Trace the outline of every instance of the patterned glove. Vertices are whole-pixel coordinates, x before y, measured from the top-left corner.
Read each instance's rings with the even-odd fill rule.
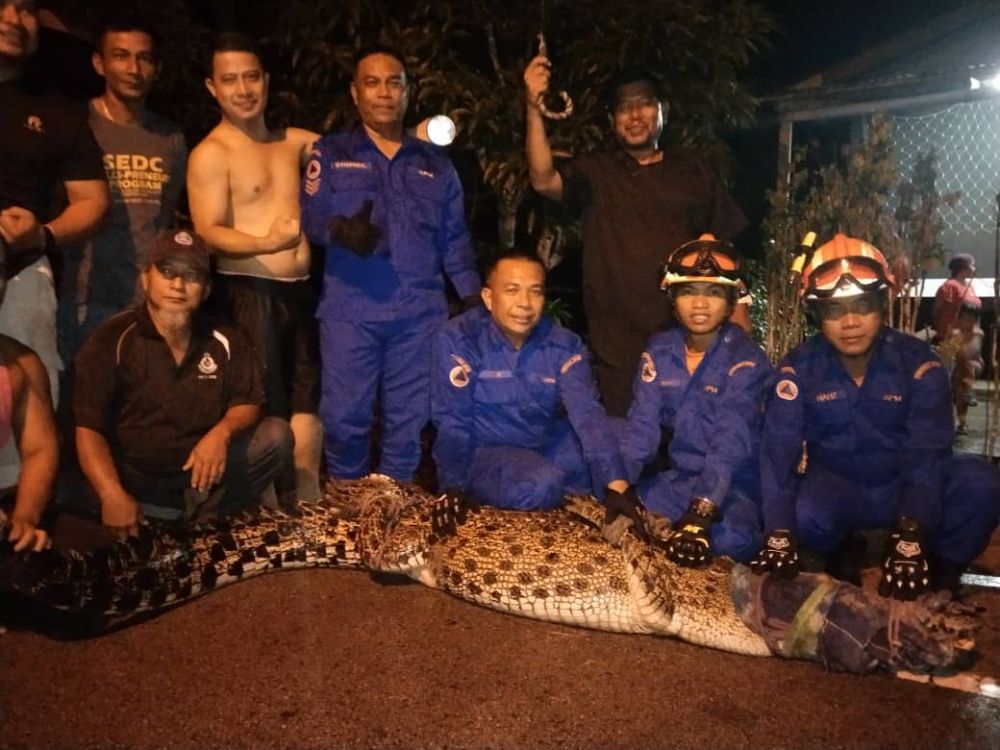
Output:
[[[480,506],[479,501],[473,496],[458,488],[453,487],[445,490],[443,494],[431,504],[430,515],[432,532],[438,536],[444,537],[455,534],[458,526],[465,522],[469,508]]]
[[[371,223],[370,219],[373,206],[371,199],[365,201],[357,213],[349,217],[338,215],[334,217],[329,226],[331,239],[337,244],[344,247],[360,257],[368,257],[374,252],[381,234],[379,227]]]
[[[790,580],[796,577],[799,571],[799,561],[797,540],[789,530],[780,529],[769,533],[764,547],[750,564],[751,571],[758,575],[770,572],[775,579]]]
[[[710,546],[710,528],[717,515],[716,505],[706,498],[696,497],[692,501],[686,513],[675,526],[666,543],[668,557],[675,563],[688,567],[700,567],[708,565],[711,561]]]
[[[622,534],[630,527],[642,541],[648,541],[648,536],[645,528],[643,506],[634,487],[630,485],[623,493],[608,488],[605,492],[605,517],[601,532],[605,540],[617,547],[620,543]]]
[[[883,566],[883,576],[879,586],[879,595],[904,600],[912,600],[927,590],[930,584],[930,573],[928,561],[923,548],[923,532],[919,522],[901,516],[895,531],[890,536],[886,544],[886,556]]]

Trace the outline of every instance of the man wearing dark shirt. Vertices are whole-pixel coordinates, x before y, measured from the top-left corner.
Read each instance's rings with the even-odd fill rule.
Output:
[[[525,72],[527,110],[526,152],[532,186],[545,197],[564,202],[573,213],[582,217],[584,302],[599,389],[611,416],[624,416],[631,401],[632,381],[647,339],[671,321],[659,289],[660,265],[665,252],[707,232],[727,241],[744,227],[746,220],[713,172],[688,150],[658,147],[668,107],[656,78],[646,70],[626,70],[611,80],[606,103],[617,148],[610,152],[582,155],[556,169],[538,101],[548,87],[550,62],[541,55],[532,60]]]
[[[43,84],[25,74],[25,65],[37,50],[39,35],[38,10],[35,0],[0,0],[0,237],[8,246],[7,299],[0,313],[0,331],[34,350],[46,368],[53,403],[58,403],[58,374],[62,367],[56,339],[56,301],[52,270],[45,255],[66,244],[80,241],[97,229],[110,203],[98,149],[82,108],[56,95]],[[0,487],[16,483],[22,468],[16,447],[11,442],[0,450]],[[67,205],[61,212],[53,209],[64,190]]]
[[[261,420],[263,393],[256,362],[249,344],[230,326],[215,326],[197,312],[209,291],[209,255],[200,237],[181,230],[159,234],[149,249],[149,264],[141,276],[146,303],[105,320],[84,344],[75,361],[75,394],[76,440],[81,468],[100,499],[103,522],[120,534],[134,533],[143,514],[168,519],[182,517],[199,521],[232,514],[257,501],[273,480],[281,505],[294,505],[295,485],[291,433],[286,421],[274,417]]]
[[[9,244],[8,278],[12,279],[5,308],[0,315],[0,330],[34,349],[45,364],[53,392],[53,401],[57,401],[57,374],[61,366],[56,346],[55,299],[51,268],[44,256],[58,246],[83,240],[98,228],[110,202],[99,150],[88,125],[85,111],[23,75],[25,63],[37,51],[39,26],[35,0],[0,0],[0,236]],[[60,213],[52,210],[60,185],[65,191],[68,204]]]

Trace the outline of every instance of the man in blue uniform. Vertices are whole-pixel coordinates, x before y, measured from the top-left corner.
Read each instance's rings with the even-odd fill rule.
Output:
[[[882,528],[892,529],[885,552],[880,593],[910,600],[935,583],[954,584],[963,567],[984,549],[1000,514],[1000,472],[984,461],[952,455],[953,427],[948,376],[936,354],[922,341],[887,327],[888,291],[895,281],[882,254],[868,243],[839,234],[817,250],[803,270],[801,294],[822,331],[790,352],[783,360],[766,415],[761,452],[761,472],[766,543],[751,568],[789,578],[798,572],[798,545],[821,554],[831,554],[851,531]]]
[[[322,362],[321,418],[323,422],[327,471],[336,478],[355,478],[368,473],[369,441],[376,397],[380,398],[383,431],[379,472],[402,481],[410,481],[420,458],[419,433],[429,418],[429,340],[447,317],[444,273],[463,299],[477,299],[480,284],[465,222],[462,189],[452,164],[440,149],[407,135],[402,127],[408,99],[407,78],[400,55],[387,48],[373,48],[359,53],[350,90],[362,122],[356,129],[323,137],[316,145],[303,182],[302,227],[310,240],[327,247],[322,295],[317,314],[320,323]]]
[[[771,367],[766,357],[741,328],[728,321],[745,280],[742,260],[730,245],[707,234],[674,250],[667,260],[662,286],[667,290],[679,325],[652,336],[642,354],[621,447],[628,481],[639,482],[638,493],[646,509],[657,522],[649,524],[656,534],[664,518],[674,523],[667,537],[668,552],[675,563],[695,567],[709,563],[713,554],[746,561],[759,549],[760,531],[756,464],[761,408]],[[639,481],[641,472],[656,453],[664,427],[673,430],[669,447],[670,469]]]
[[[491,266],[482,295],[485,307],[469,311],[449,322],[434,340],[432,374],[433,420],[438,430],[434,451],[440,485],[453,491],[468,492],[490,505],[527,511],[558,506],[566,492],[603,494],[609,485],[618,493],[627,489],[616,444],[594,382],[588,354],[579,337],[542,314],[545,296],[545,270],[538,257],[514,250],[502,254]]]

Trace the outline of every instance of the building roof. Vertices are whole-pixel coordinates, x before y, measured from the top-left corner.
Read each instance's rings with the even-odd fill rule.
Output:
[[[856,55],[838,62],[772,96],[763,99],[779,120],[800,121],[942,104],[994,97],[1000,93],[988,87],[972,90],[969,78],[984,80],[1000,74],[1000,4],[992,0],[972,0],[933,18],[918,22]]]

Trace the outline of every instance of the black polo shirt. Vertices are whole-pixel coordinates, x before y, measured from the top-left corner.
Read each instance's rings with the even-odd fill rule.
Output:
[[[190,349],[180,365],[176,364],[168,346],[154,326],[145,305],[115,315],[101,324],[86,341],[75,359],[74,410],[77,425],[97,431],[108,440],[116,460],[124,461],[141,472],[164,475],[179,472],[194,445],[221,420],[228,408],[239,405],[262,405],[264,397],[254,351],[243,336],[230,326],[218,324],[196,313]]]

